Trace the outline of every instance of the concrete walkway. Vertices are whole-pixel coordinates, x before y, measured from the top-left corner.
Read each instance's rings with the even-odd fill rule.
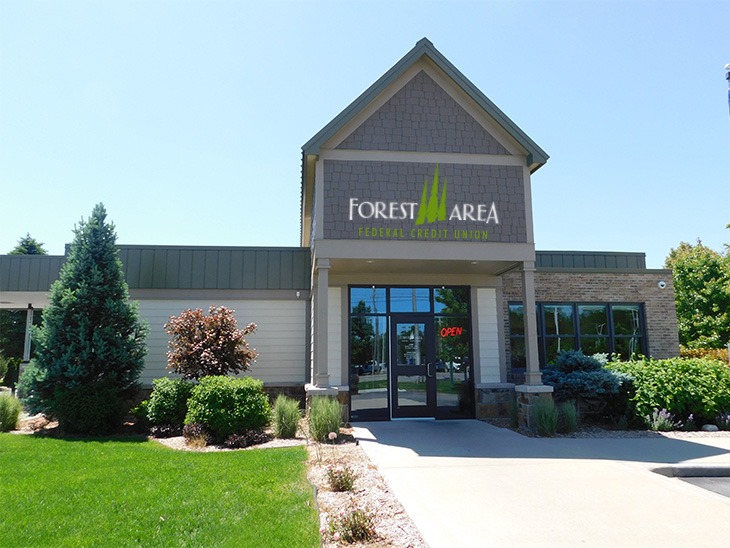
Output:
[[[403,421],[356,423],[355,434],[370,459],[378,467],[431,548],[452,547],[551,546],[730,547],[730,499],[677,479],[653,473],[651,469],[664,465],[730,466],[730,438],[699,438],[677,440],[665,438],[599,439],[529,438],[476,420],[452,421]]]

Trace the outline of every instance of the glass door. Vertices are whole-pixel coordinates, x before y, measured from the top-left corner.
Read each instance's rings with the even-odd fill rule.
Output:
[[[412,315],[392,315],[391,328],[391,345],[392,353],[390,364],[392,418],[421,417],[434,417],[436,409],[435,347],[433,332],[434,328],[432,316]]]

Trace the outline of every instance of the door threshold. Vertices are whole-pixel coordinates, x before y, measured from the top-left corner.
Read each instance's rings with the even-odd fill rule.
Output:
[[[396,418],[391,418],[391,421],[432,421],[436,420],[435,417],[400,417]]]

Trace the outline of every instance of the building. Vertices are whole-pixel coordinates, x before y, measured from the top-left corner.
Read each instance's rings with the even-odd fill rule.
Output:
[[[223,305],[233,308],[242,323],[255,322],[260,327],[250,341],[261,355],[252,373],[270,387],[338,397],[353,420],[419,417],[451,418],[502,415],[516,391],[524,404],[552,389],[542,385],[540,370],[559,350],[582,348],[585,352],[638,353],[660,358],[678,355],[679,349],[671,272],[646,269],[642,253],[535,251],[532,217],[531,176],[548,161],[548,155],[484,95],[425,38],[302,148],[301,248],[202,248],[178,246],[119,246],[132,298],[139,301],[141,314],[151,326],[143,383],[165,374],[166,320],[186,309]],[[64,257],[2,256],[0,260],[0,307],[41,309]]]

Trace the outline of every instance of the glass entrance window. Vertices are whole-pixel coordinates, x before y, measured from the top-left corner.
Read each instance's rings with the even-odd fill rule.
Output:
[[[474,417],[472,360],[471,353],[470,296],[468,287],[404,287],[354,286],[349,289],[349,375],[351,420],[385,419],[393,417]]]

